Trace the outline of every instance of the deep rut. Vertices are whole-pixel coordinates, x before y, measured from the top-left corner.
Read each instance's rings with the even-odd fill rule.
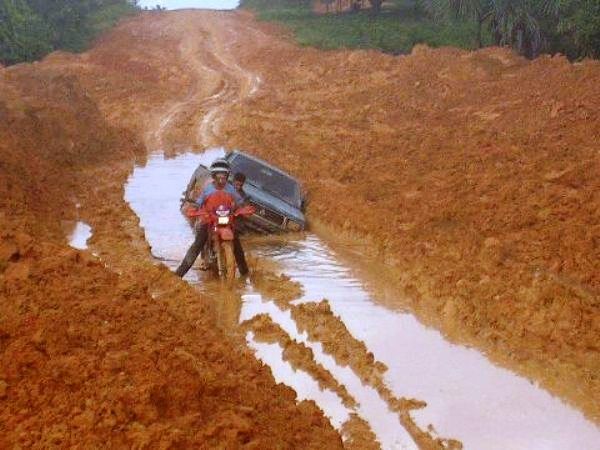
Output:
[[[217,26],[214,21],[205,21],[205,28],[200,30],[188,24],[184,38],[179,47],[181,58],[189,68],[194,80],[190,89],[184,98],[173,103],[161,116],[155,129],[149,131],[147,135],[147,144],[150,149],[169,152],[184,147],[205,148],[219,144],[219,123],[225,111],[243,99],[256,94],[260,85],[260,77],[240,67],[228,51],[230,45],[234,45],[238,34],[231,31],[230,27]],[[208,13],[223,16],[227,20],[228,13],[222,12]]]

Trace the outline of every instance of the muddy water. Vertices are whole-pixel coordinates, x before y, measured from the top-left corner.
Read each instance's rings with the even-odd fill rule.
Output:
[[[92,229],[87,223],[80,221],[72,223],[64,224],[65,228],[71,228],[71,231],[67,233],[68,241],[70,246],[74,248],[82,250],[87,249],[87,242],[92,235]]]
[[[332,250],[315,235],[308,234],[304,237],[259,239],[246,245],[248,252],[262,260],[276,261],[278,269],[302,285],[304,294],[294,304],[327,299],[334,314],[341,318],[349,332],[357,339],[363,341],[374,356],[388,367],[383,380],[396,397],[413,398],[427,402],[426,408],[411,411],[411,417],[424,430],[431,424],[440,437],[459,439],[467,449],[600,449],[600,430],[575,410],[526,379],[494,365],[476,350],[448,343],[437,331],[423,327],[412,315],[387,309],[379,305],[351,269],[342,265]],[[250,331],[247,335],[248,342],[260,359],[270,366],[277,381],[290,385],[300,397],[315,400],[338,429],[353,411],[367,421],[383,448],[416,448],[413,440],[401,426],[396,415],[372,386],[366,386],[351,368],[339,366],[333,356],[325,352],[320,342],[311,341],[306,332],[300,332],[290,312],[261,296],[250,281],[241,281],[233,292],[225,293],[219,283],[200,271],[192,270],[185,278],[213,297],[223,298],[223,321],[231,326],[262,313],[266,314],[292,338],[313,350],[315,361],[327,369],[358,403],[356,407],[346,407],[334,391],[320,389],[316,381],[306,372],[293,368],[283,357],[279,344],[259,342]],[[213,149],[201,155],[187,154],[169,160],[157,155],[150,158],[145,167],[136,168],[126,187],[126,199],[139,216],[154,256],[174,270],[193,239],[189,226],[179,212],[179,198],[198,163],[209,164],[214,158],[223,154],[223,149]]]

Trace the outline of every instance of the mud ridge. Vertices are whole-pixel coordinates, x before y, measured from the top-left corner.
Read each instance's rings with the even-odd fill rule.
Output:
[[[367,422],[355,413],[350,413],[350,419],[343,424],[342,429],[342,436],[344,440],[344,448],[348,450],[377,450],[381,449],[381,445],[374,434],[371,430]]]
[[[402,294],[391,307],[408,309],[455,341],[479,347],[502,365],[540,382],[546,388],[576,405],[597,423],[600,416],[597,346],[600,270],[597,243],[600,203],[600,161],[596,143],[600,138],[600,63],[593,61],[571,64],[565,58],[544,56],[529,62],[505,49],[488,48],[474,52],[416,46],[411,55],[396,57],[372,51],[321,51],[298,47],[272,28],[256,25],[279,39],[267,48],[232,47],[242,66],[259,74],[269,95],[260,94],[233,107],[222,123],[221,131],[231,147],[245,149],[284,168],[304,181],[311,193],[310,216],[326,224],[335,236],[345,233],[353,240],[370,243],[369,253],[375,256],[372,272],[378,273],[378,266],[388,266]]]
[[[336,380],[331,373],[320,364],[315,361],[313,351],[304,345],[290,338],[289,335],[266,314],[259,314],[241,324],[242,328],[248,331],[252,331],[256,340],[268,343],[278,343],[283,350],[283,359],[291,363],[293,368],[303,370],[311,375],[318,383],[321,389],[328,389],[336,393],[342,401],[343,404],[349,408],[355,408],[357,404],[356,400],[348,393],[347,389]]]
[[[333,314],[327,300],[316,303],[306,303],[291,306],[291,314],[295,321],[300,332],[306,332],[310,340],[321,343],[324,351],[330,355],[342,366],[349,366],[361,380],[365,384],[374,388],[391,409],[397,413],[401,424],[406,428],[420,448],[431,449],[461,449],[462,445],[458,440],[437,438],[422,430],[417,426],[410,416],[410,410],[426,407],[426,402],[412,399],[397,398],[387,386],[383,377],[388,368],[381,362],[376,360],[365,344],[352,336],[341,319]]]
[[[253,285],[261,295],[268,299],[273,300],[283,311],[291,308],[290,302],[301,297],[303,292],[300,283],[291,280],[290,277],[282,273],[278,274],[269,269],[264,270],[260,270],[253,272],[252,279]]]

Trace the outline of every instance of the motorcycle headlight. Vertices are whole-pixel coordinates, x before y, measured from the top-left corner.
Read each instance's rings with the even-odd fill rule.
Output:
[[[302,227],[301,226],[300,224],[291,220],[288,220],[286,228],[291,231],[300,231]]]
[[[226,217],[218,217],[218,224],[221,225],[228,225],[230,222],[230,217],[228,216],[224,216]]]

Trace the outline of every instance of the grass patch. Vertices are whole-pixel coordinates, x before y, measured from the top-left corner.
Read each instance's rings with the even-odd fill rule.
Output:
[[[250,0],[242,2],[242,7],[252,9],[260,20],[278,22],[291,30],[300,45],[312,46],[324,49],[356,48],[375,49],[394,54],[408,54],[416,43],[425,43],[431,47],[452,46],[470,49],[475,48],[476,36],[476,25],[472,22],[458,20],[441,23],[435,22],[424,13],[413,0],[399,0],[389,5],[375,17],[370,10],[343,13],[315,14],[308,3],[291,5],[277,2],[267,2],[260,0]]]

